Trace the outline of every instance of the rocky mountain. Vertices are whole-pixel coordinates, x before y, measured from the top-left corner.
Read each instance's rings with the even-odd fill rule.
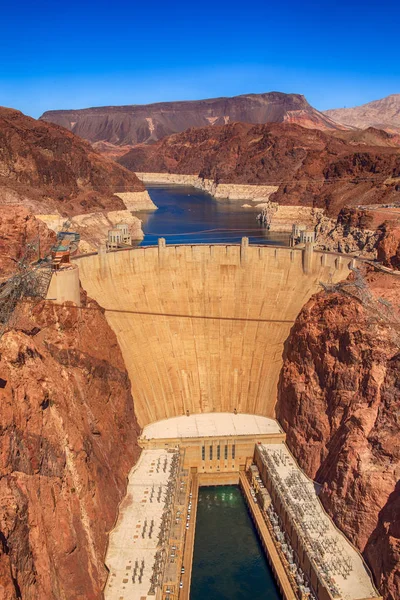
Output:
[[[118,210],[126,208],[122,200],[114,195],[115,192],[144,192],[144,187],[134,174],[96,152],[88,143],[59,126],[30,118],[15,110],[0,107],[0,204],[21,204],[37,213],[58,212],[66,216],[104,210]]]
[[[345,131],[343,130],[332,132],[333,135],[353,145],[357,145],[389,147],[400,147],[400,133],[386,131],[383,129],[377,129],[371,126],[365,129],[356,129]]]
[[[323,111],[326,116],[347,126],[361,128],[373,127],[391,132],[395,132],[400,133],[400,94],[393,94],[381,99],[351,108],[334,109]]]
[[[327,209],[329,213],[336,215],[344,205],[373,204],[400,200],[400,154],[397,147],[392,145],[392,137],[388,134],[378,135],[382,145],[367,145],[364,140],[357,143],[314,129],[306,129],[294,124],[277,124],[255,125],[236,123],[231,125],[192,129],[168,137],[152,145],[138,146],[119,159],[119,163],[136,172],[194,174],[217,183],[275,185],[279,186],[278,191],[270,198],[282,204],[313,206]],[[371,132],[371,138],[377,138],[376,132]],[[387,135],[387,145],[382,144]]]
[[[72,306],[57,306],[44,301],[20,304],[12,319],[12,326],[0,339],[0,595],[1,599],[60,600],[70,598],[81,600],[99,600],[107,576],[104,561],[108,532],[113,525],[119,502],[125,494],[127,475],[139,454],[137,439],[138,431],[129,380],[116,338],[99,306],[82,292],[82,310]],[[0,275],[7,273],[11,261],[22,256],[38,227],[47,228],[20,206],[0,209],[0,239],[7,248],[7,256],[0,250]],[[44,248],[53,241],[55,235],[48,231],[48,238],[42,237]]]
[[[83,299],[83,311],[71,306],[55,306],[48,303],[20,306],[14,321],[17,325],[0,338],[1,405],[0,410],[1,435],[0,452],[0,597],[4,599],[57,600],[72,598],[79,600],[99,600],[107,575],[104,562],[108,533],[114,522],[118,506],[126,490],[126,476],[139,454],[137,439],[138,432],[129,380],[115,335],[110,328],[100,307],[90,299]]]
[[[194,127],[203,127],[213,125],[221,125],[233,122],[244,122],[258,124],[270,122],[285,122],[296,123],[304,127],[336,130],[347,129],[312,107],[302,95],[271,92],[263,94],[249,94],[228,98],[217,98],[195,101],[166,102],[146,105],[113,106],[73,110],[55,110],[45,112],[39,119],[60,125],[92,143],[107,142],[117,146],[154,142],[166,136]],[[110,146],[99,146],[110,154]]]
[[[377,585],[386,600],[397,600],[400,596],[400,448],[398,441],[400,405],[400,355],[399,350],[400,322],[399,307],[400,279],[391,275],[372,273],[366,275],[371,295],[364,294],[355,286],[346,288],[345,293],[320,293],[312,298],[299,315],[288,339],[279,387],[277,416],[287,433],[290,448],[308,475],[321,484],[321,501],[338,526],[362,552],[373,573]]]
[[[70,305],[57,306],[44,301],[19,304],[9,329],[0,339],[0,596],[5,600],[27,599],[32,600],[99,600],[107,575],[104,562],[108,533],[114,522],[118,506],[126,491],[126,478],[140,451],[137,442],[138,431],[129,379],[115,335],[109,326],[102,309],[82,292],[82,310]],[[7,272],[10,262],[23,254],[38,226],[45,227],[20,206],[0,209],[0,271],[2,276]],[[42,238],[44,246],[52,243],[55,235],[48,231],[48,238]],[[3,240],[8,255],[3,255]]]

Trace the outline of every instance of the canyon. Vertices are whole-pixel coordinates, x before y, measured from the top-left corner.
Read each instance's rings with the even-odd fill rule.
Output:
[[[286,248],[165,246],[161,243],[159,248],[146,248],[105,256],[87,256],[78,260],[83,285],[93,297],[105,307],[108,322],[116,333],[130,377],[140,426],[185,414],[232,411],[277,417],[287,434],[288,445],[306,473],[322,485],[321,498],[326,509],[337,525],[363,553],[385,598],[395,600],[398,592],[399,543],[397,485],[400,463],[396,440],[399,425],[397,384],[400,317],[397,301],[400,279],[394,275],[371,272],[365,273],[366,289],[352,282],[353,275],[343,282],[354,262],[315,252],[310,260],[304,251]],[[318,292],[321,280],[327,292]]]
[[[392,144],[390,135],[371,133],[372,138],[384,144],[387,139],[387,145],[369,145],[349,139],[345,140],[325,132],[289,124],[252,125],[243,123],[236,123],[229,125],[192,129],[168,137],[152,145],[139,145],[117,160],[120,164],[137,173],[168,174],[190,176],[196,176],[201,180],[214,182],[215,186],[232,185],[273,186],[278,188],[270,198],[279,204],[306,206],[325,209],[330,216],[336,216],[344,206],[355,206],[361,204],[380,204],[394,202],[398,199],[400,188],[400,159],[398,148]]]
[[[286,432],[288,445],[304,471],[321,485],[320,497],[329,515],[366,558],[385,600],[396,600],[400,592],[398,405],[399,278],[362,265],[350,256],[303,249],[248,246],[245,239],[241,245],[168,245],[80,257],[73,262],[80,270],[80,307],[24,298],[0,340],[1,441],[0,450],[0,592],[5,599],[94,600],[102,597],[108,574],[104,564],[109,534],[126,491],[127,476],[140,455],[138,440],[141,429],[157,420],[195,413],[225,412],[277,417]],[[192,184],[219,197],[260,202],[274,200],[282,211],[325,209],[329,217],[320,217],[320,230],[334,251],[351,252],[371,246],[384,267],[399,269],[400,231],[395,220],[391,224],[373,206],[396,201],[399,190],[400,166],[396,139],[390,134],[368,130],[362,134],[333,128],[331,134],[286,122],[264,125],[239,123],[208,126],[169,136],[151,145],[142,144],[114,162],[98,154],[91,145],[60,127],[2,108],[0,235],[1,280],[10,276],[25,253],[33,262],[38,247],[31,245],[40,234],[42,255],[49,251],[65,218],[84,238],[83,252],[95,249],[109,227],[124,219],[140,237],[140,223],[133,211],[153,208],[142,181]],[[363,272],[361,283],[358,272],[348,273],[356,265]],[[360,209],[361,200],[374,208]]]
[[[27,598],[72,598],[99,598],[105,581],[104,555],[108,533],[126,488],[126,476],[139,455],[137,441],[139,428],[160,419],[189,413],[221,411],[277,415],[287,433],[289,447],[309,476],[323,483],[321,497],[329,514],[364,554],[386,599],[396,599],[398,552],[396,481],[398,477],[397,432],[397,331],[375,312],[378,305],[385,315],[390,301],[395,312],[400,282],[392,276],[372,273],[367,276],[374,296],[365,309],[360,299],[337,291],[316,294],[321,280],[329,286],[346,278],[353,261],[344,256],[272,247],[165,247],[161,242],[159,247],[78,258],[82,284],[93,300],[81,292],[81,309],[69,304],[58,306],[42,302],[20,305],[12,328],[2,336],[0,347],[4,401],[1,490],[3,546],[0,562],[5,599],[15,600],[22,591]],[[53,536],[57,522],[62,535]]]

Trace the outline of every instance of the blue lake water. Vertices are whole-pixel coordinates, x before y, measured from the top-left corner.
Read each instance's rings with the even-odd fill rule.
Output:
[[[275,585],[272,572],[268,564],[242,495],[238,486],[200,487],[198,505],[191,589],[190,596],[191,600],[279,600],[281,597]]]
[[[286,245],[288,241],[288,235],[271,233],[257,223],[256,216],[260,211],[254,207],[250,208],[242,208],[244,201],[215,200],[208,194],[192,187],[156,187],[146,187],[154,203],[159,207],[156,211],[141,215],[145,237],[140,245],[150,245],[157,244],[158,237],[165,237],[167,244],[200,243],[239,243],[242,237],[249,236],[250,243],[261,244]]]

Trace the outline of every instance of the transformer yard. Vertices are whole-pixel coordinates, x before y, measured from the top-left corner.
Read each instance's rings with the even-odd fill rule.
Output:
[[[176,584],[170,586],[176,594],[180,579],[180,565],[182,561],[182,537],[185,532],[184,508],[188,503],[188,474],[182,470],[181,454],[177,451],[160,449],[144,451],[137,464],[130,474],[127,495],[121,505],[117,524],[110,537],[106,563],[109,570],[109,575],[104,597],[113,600],[154,597],[157,591],[159,596],[164,581],[169,579]]]

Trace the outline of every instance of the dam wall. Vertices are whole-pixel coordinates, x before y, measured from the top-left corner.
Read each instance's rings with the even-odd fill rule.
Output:
[[[237,245],[197,245],[167,246],[161,239],[159,246],[85,256],[77,259],[82,286],[106,311],[106,316],[118,339],[130,378],[137,417],[141,426],[164,419],[186,414],[216,412],[237,412],[273,417],[284,344],[295,319],[302,307],[320,288],[320,282],[335,282],[346,278],[353,260],[350,256],[316,253],[310,245],[303,250],[282,247]]]

